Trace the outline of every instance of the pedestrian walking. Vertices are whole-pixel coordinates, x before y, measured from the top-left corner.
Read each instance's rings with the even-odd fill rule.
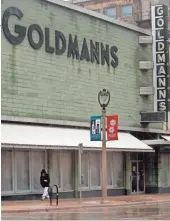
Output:
[[[49,174],[44,170],[46,169],[42,169],[40,179],[40,183],[41,185],[44,189],[42,197],[42,200],[46,199],[45,198],[49,199],[48,189],[50,185],[50,179]]]

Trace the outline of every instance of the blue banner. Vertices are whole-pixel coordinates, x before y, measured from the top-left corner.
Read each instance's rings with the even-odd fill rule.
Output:
[[[90,126],[90,137],[91,141],[101,141],[101,116],[93,116],[91,117]]]

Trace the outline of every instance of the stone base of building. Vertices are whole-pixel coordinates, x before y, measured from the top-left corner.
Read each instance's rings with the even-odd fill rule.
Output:
[[[157,193],[170,193],[170,187],[146,187],[146,193],[150,194]]]
[[[17,195],[1,196],[1,200],[4,201],[22,200],[37,200],[41,199],[42,194],[23,194],[21,195]],[[59,198],[62,199],[79,198],[80,194],[79,196],[80,192],[78,191],[71,191],[67,192],[63,192],[59,193]],[[82,191],[82,197],[84,198],[97,197],[101,197],[102,195],[102,191],[100,190],[92,190],[90,191]],[[109,189],[108,192],[108,196],[118,196],[125,195],[125,190],[123,189]],[[53,194],[53,198],[55,198],[55,194]]]
[[[1,200],[4,201],[23,200],[37,200],[41,199],[41,195],[43,194],[24,194],[22,195],[15,195],[5,196],[1,196]],[[116,196],[131,195],[131,194],[130,190],[122,189],[109,189],[107,192],[108,196]],[[146,187],[146,191],[145,194],[162,193],[170,193],[170,187],[161,188],[155,187]],[[68,192],[63,192],[59,193],[59,197],[60,199],[64,199],[79,198],[80,194],[79,196],[80,192],[78,191],[70,191]],[[91,190],[87,191],[82,191],[82,198],[99,197],[101,197],[102,193],[102,191],[100,190]],[[55,194],[53,194],[53,198],[55,199]],[[136,193],[137,196],[140,193]]]

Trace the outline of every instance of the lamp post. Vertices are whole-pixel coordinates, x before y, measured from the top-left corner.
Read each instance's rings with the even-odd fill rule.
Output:
[[[102,145],[102,199],[101,203],[105,203],[105,202],[107,199],[107,163],[106,146],[106,108],[108,105],[110,101],[110,92],[108,90],[104,89],[98,93],[98,101],[102,109],[102,123],[103,127],[102,130],[103,134]]]

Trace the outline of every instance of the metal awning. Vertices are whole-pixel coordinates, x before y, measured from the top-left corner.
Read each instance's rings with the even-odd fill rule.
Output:
[[[161,136],[161,137],[168,141],[170,141],[170,136],[166,135],[165,135]]]
[[[162,139],[157,139],[155,140],[143,140],[144,143],[151,146],[161,146],[170,145],[170,141],[169,141]]]
[[[7,124],[1,123],[1,139],[2,147],[6,147],[23,148],[31,148],[54,149],[78,149],[79,143],[83,143],[83,147],[87,149],[94,150],[101,150],[102,146],[102,141],[90,141],[90,131],[83,129],[77,129],[56,127],[42,126],[25,125],[17,124]],[[107,142],[107,149],[113,151],[118,151],[139,152],[155,152],[152,148],[143,142],[139,140],[130,134],[129,133],[119,132],[118,136],[119,140],[117,141],[111,141]]]

